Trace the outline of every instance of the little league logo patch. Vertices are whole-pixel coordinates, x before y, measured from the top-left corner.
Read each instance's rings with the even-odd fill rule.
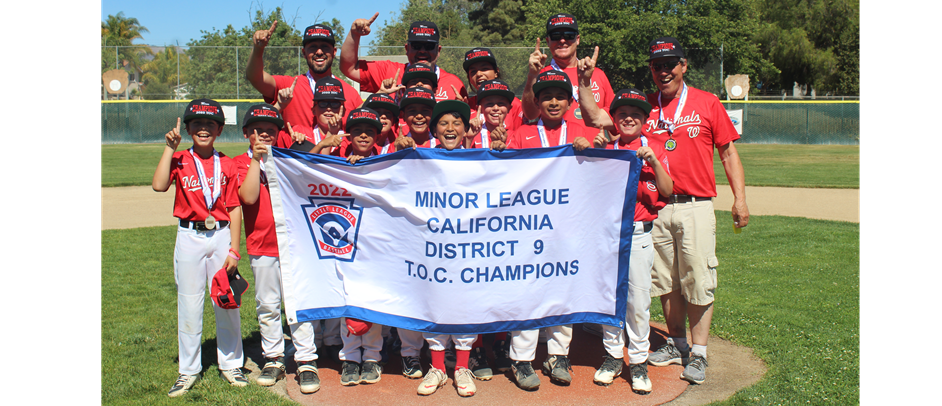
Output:
[[[335,259],[343,261],[353,261],[356,253],[358,231],[363,207],[356,206],[353,199],[335,199],[309,198],[311,205],[301,205],[320,259]]]

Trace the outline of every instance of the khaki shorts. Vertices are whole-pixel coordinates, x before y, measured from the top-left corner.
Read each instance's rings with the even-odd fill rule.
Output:
[[[702,306],[711,304],[714,300],[714,294],[717,284],[716,268],[719,264],[715,254],[716,232],[716,223],[712,200],[669,204],[659,211],[657,219],[653,221],[652,240],[656,251],[652,273],[651,297],[657,297],[679,289],[689,303]]]

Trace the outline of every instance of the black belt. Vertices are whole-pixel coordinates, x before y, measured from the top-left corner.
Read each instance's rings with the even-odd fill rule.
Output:
[[[650,232],[653,228],[653,222],[651,221],[644,221],[643,224],[643,230],[645,233]]]
[[[713,199],[710,197],[702,197],[687,195],[671,195],[669,198],[669,203],[673,204],[674,203],[687,203],[699,201],[708,201]]]
[[[194,229],[198,231],[209,231],[214,229],[207,228],[204,222],[189,221],[180,219],[179,222],[180,227],[182,227],[190,229]],[[216,229],[221,229],[227,227],[230,221],[217,221],[216,223],[218,228]]]

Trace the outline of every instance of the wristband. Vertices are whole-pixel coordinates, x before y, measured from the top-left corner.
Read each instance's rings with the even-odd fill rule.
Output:
[[[229,252],[229,256],[237,260],[241,260],[241,256],[235,250],[230,248]]]

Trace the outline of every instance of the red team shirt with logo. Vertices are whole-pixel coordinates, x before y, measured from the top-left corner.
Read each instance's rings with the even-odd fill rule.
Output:
[[[360,68],[360,82],[362,91],[375,93],[380,89],[382,81],[386,79],[395,77],[395,83],[400,83],[406,66],[405,64],[389,61],[370,61],[360,60],[358,64]],[[463,82],[455,75],[447,72],[439,67],[438,87],[435,93],[435,97],[437,101],[456,99],[452,86],[459,91],[462,97],[467,97],[467,91]],[[396,75],[397,69],[399,73]]]
[[[262,177],[259,189],[259,197],[254,205],[243,205],[244,226],[246,237],[246,250],[249,255],[260,256],[278,257],[279,254],[269,188],[266,178]],[[238,187],[244,182],[252,159],[248,152],[232,159],[238,171]]]
[[[674,166],[670,169],[674,185],[673,194],[706,197],[716,197],[716,189],[713,165],[714,147],[725,145],[740,138],[725,109],[715,95],[688,86],[688,96],[679,121],[673,134],[673,138],[677,144],[675,150],[666,152]],[[648,94],[647,100],[653,107],[644,128],[644,133],[648,135],[649,145],[656,144],[663,148],[669,138],[666,130],[656,128],[659,117],[658,93]],[[680,95],[680,90],[677,96],[664,106],[664,118],[673,120]]]
[[[512,149],[535,148],[541,148],[542,146],[537,123],[520,126],[516,131],[508,133],[508,137],[507,148]],[[579,121],[565,119],[567,128],[566,139],[566,144],[570,144],[578,137],[584,138],[591,144],[598,132],[596,129],[588,129]],[[545,128],[545,132],[550,147],[558,146],[562,125],[555,128]]]
[[[652,221],[657,218],[658,212],[661,208],[665,207],[668,202],[668,198],[661,195],[657,188],[654,170],[646,161],[642,160],[642,168],[639,177],[639,185],[637,191],[634,221]],[[651,148],[668,173],[670,173],[670,169],[667,155],[663,147],[653,144],[649,141],[648,146]],[[626,145],[618,142],[618,149],[631,150],[635,151],[643,145],[640,136]],[[616,142],[609,142],[604,149],[615,149]]]
[[[195,221],[204,221],[210,213],[218,221],[230,221],[228,209],[239,205],[237,171],[233,160],[220,152],[221,178],[221,188],[220,195],[214,204],[211,211],[207,210],[205,201],[195,163],[189,149],[175,152],[171,160],[170,178],[176,183],[173,216],[182,220]],[[208,187],[212,187],[218,179],[214,179],[214,160],[212,156],[206,160],[193,153],[201,161],[205,175],[209,183]]]
[[[297,125],[311,127],[315,125],[313,109],[313,93],[307,75],[289,76],[273,75],[276,83],[275,94],[263,95],[265,103],[274,104],[277,100],[277,91],[286,88],[290,88],[296,77],[297,79],[292,99],[288,104],[281,109],[282,118],[293,126]],[[344,113],[348,112],[359,107],[362,102],[358,91],[344,80],[340,80],[343,86],[344,98]],[[291,147],[287,145],[275,145],[284,148]],[[342,127],[345,123],[345,113]]]
[[[591,85],[593,96],[598,106],[604,111],[609,111],[609,107],[614,99],[614,93],[607,77],[601,69],[597,68],[593,71]],[[574,99],[578,94],[578,73],[576,67],[562,69],[573,85],[573,92],[574,98],[570,105],[569,109],[564,117],[567,121],[582,120],[581,111],[579,117],[574,114],[581,104]],[[540,71],[545,72],[553,69],[549,64]]]

